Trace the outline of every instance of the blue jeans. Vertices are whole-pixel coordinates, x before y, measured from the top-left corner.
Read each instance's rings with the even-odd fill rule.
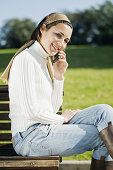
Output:
[[[73,118],[73,119],[66,124],[59,125],[55,125],[43,124],[38,123],[31,126],[25,131],[16,133],[14,137],[15,144],[13,146],[17,154],[25,156],[42,156],[55,155],[59,155],[65,157],[80,154],[85,152],[88,151],[94,150],[93,153],[93,158],[100,160],[101,156],[105,156],[105,161],[111,161],[112,159],[109,154],[107,149],[104,144],[99,134],[99,132],[108,126],[108,122],[112,122],[113,124],[113,108],[110,106],[106,104],[98,104],[100,105],[95,105],[87,108],[78,112]]]

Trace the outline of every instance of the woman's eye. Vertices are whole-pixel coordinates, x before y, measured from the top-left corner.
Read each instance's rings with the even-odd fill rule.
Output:
[[[57,37],[60,38],[61,38],[61,35],[58,33],[56,33]]]

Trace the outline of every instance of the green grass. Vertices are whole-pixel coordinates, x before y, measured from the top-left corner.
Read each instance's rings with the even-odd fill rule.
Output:
[[[96,104],[106,103],[112,106],[113,106],[113,69],[94,69],[88,68],[82,69],[84,68],[71,69],[70,67],[65,74],[64,93],[64,99],[63,110],[68,109],[83,109]],[[63,158],[65,160],[90,160],[92,156],[92,151],[79,155]]]
[[[64,91],[64,97],[63,110],[68,109],[83,109],[92,105],[104,103],[106,103],[112,106],[113,106],[113,47],[111,46],[94,47],[86,46],[68,46],[66,51],[67,57],[67,59],[69,66],[65,74]],[[11,50],[0,50],[0,74],[4,70],[8,63],[11,58],[16,50],[17,49]],[[92,155],[92,151],[79,155],[64,158],[62,159],[90,160]],[[4,84],[1,80],[0,84]]]
[[[67,157],[63,157],[63,160],[79,160],[77,161],[86,160],[91,160],[92,155],[92,151],[88,151],[84,153],[83,154],[71,156]]]
[[[108,69],[93,69],[89,68],[85,69],[82,68],[72,69],[71,68],[67,70],[67,73],[65,73],[64,94],[65,92],[64,99],[64,109],[69,109],[69,108],[73,109],[77,109],[78,108],[83,109],[89,106],[96,104],[103,103],[107,103],[113,106],[113,70],[112,68]]]
[[[14,54],[17,50],[18,49],[1,49],[0,52],[0,76],[8,64],[10,60]],[[0,79],[0,85],[6,84],[4,83],[3,83]]]

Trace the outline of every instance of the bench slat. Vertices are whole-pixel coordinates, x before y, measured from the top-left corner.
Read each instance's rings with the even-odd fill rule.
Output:
[[[61,115],[63,113],[61,112],[57,112],[58,115]]]
[[[12,136],[11,133],[0,133],[0,141],[7,141],[11,140]]]
[[[7,160],[10,155],[11,157],[14,156],[18,156],[14,149],[10,150],[0,150],[0,159],[1,161],[1,156],[4,156]],[[13,159],[13,158],[12,157],[12,159]]]
[[[20,168],[25,167],[58,167],[59,165],[59,161],[57,160],[31,160],[33,161],[29,160],[27,160],[21,161],[23,160],[18,161],[20,160],[16,161],[10,161],[4,160],[6,161],[0,161],[0,167],[22,167]]]
[[[10,130],[11,128],[11,123],[0,123],[0,130]]]
[[[18,156],[14,150],[13,147],[12,143],[8,144],[0,144],[0,160],[4,160],[10,158],[11,159],[12,158],[13,159],[14,156]],[[13,157],[12,157],[12,156],[13,156]]]
[[[0,142],[0,150],[12,150],[13,148],[12,143],[8,144],[4,144],[6,143],[2,144]]]
[[[16,152],[14,151],[12,143],[8,144],[3,143],[5,144],[0,144],[0,160],[4,158],[5,159],[6,159],[8,158],[5,156],[9,156],[7,157],[12,156],[17,156]],[[12,159],[13,159],[14,158],[12,158]],[[10,157],[10,158],[11,158],[11,157]]]
[[[3,93],[0,93],[0,101],[9,101],[9,97],[7,92]]]
[[[8,85],[0,85],[0,93],[4,92],[8,92]]]
[[[9,104],[7,103],[0,103],[0,111],[9,111]]]
[[[0,168],[0,170],[58,170],[60,168],[58,167],[21,167],[23,168],[19,167],[16,167],[15,168],[13,167],[14,168],[10,167],[5,168],[7,167],[3,168],[4,167]]]
[[[0,157],[1,159],[0,158],[1,161],[8,160],[30,160],[28,159],[33,160],[38,160],[36,159],[41,160],[57,160],[62,161],[62,158],[59,156],[41,156],[37,157],[39,156],[36,157],[32,156],[28,157],[20,156],[12,156],[4,157],[6,156],[2,156]]]
[[[59,110],[60,111],[62,111],[62,105]]]
[[[6,144],[7,143],[1,144],[0,142],[0,149],[9,149],[7,150],[11,149],[9,150],[13,149],[13,147],[12,143]]]
[[[8,118],[9,113],[0,113],[0,120],[10,120],[9,116]]]

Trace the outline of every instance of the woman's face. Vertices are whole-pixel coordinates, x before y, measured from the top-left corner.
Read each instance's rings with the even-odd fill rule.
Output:
[[[52,56],[56,54],[59,51],[61,51],[65,49],[67,44],[70,40],[72,34],[72,30],[71,27],[66,24],[62,23],[60,23],[56,25],[51,27],[52,28],[47,29],[45,24],[44,23],[40,29],[41,33],[41,36],[40,43],[47,53]]]

